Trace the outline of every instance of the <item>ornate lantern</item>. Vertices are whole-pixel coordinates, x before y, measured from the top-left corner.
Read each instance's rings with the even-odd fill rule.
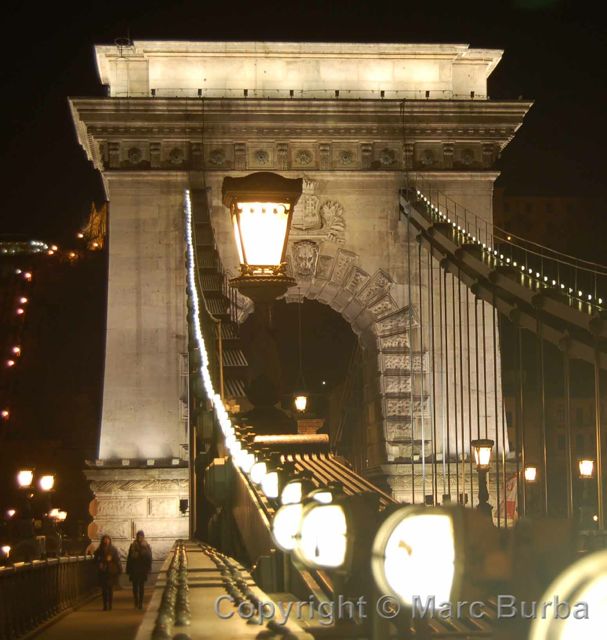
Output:
[[[302,179],[289,179],[273,173],[259,172],[240,178],[225,177],[223,182],[222,193],[224,205],[229,208],[241,267],[241,275],[231,280],[230,284],[256,302],[269,302],[286,292],[287,289],[295,284],[295,280],[285,274],[287,242],[294,207],[300,197],[302,189]]]

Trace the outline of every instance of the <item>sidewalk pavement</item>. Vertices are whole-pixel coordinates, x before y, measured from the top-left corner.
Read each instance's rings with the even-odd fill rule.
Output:
[[[111,611],[102,611],[101,594],[35,635],[35,640],[133,640],[152,593],[152,588],[146,589],[145,593],[143,610],[134,609],[132,590],[126,588],[114,590],[113,607]]]

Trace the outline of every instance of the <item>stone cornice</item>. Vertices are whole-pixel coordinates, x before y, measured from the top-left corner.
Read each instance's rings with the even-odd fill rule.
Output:
[[[358,100],[159,99],[153,98],[117,99],[73,98],[70,103],[79,141],[97,169],[198,169],[217,170],[302,169],[333,170],[463,168],[490,169],[503,147],[512,139],[532,103],[519,101],[428,101]]]

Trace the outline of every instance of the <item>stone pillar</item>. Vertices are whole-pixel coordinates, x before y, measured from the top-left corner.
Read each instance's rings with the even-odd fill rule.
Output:
[[[187,183],[185,173],[176,171],[105,171],[104,175],[110,200],[107,329],[103,405],[98,458],[87,472],[95,497],[91,505],[90,537],[94,540],[106,532],[113,536],[123,553],[137,528],[145,529],[154,550],[154,560],[161,561],[175,538],[188,536],[188,519],[179,513],[179,499],[188,497],[188,449],[186,281],[184,234],[183,194]]]
[[[156,572],[177,538],[187,538],[189,534],[188,517],[180,512],[180,500],[188,498],[189,477],[187,467],[171,468],[108,468],[90,469],[85,472],[95,496],[88,509],[95,520],[89,526],[89,536],[94,542],[105,534],[110,535],[123,560],[137,531],[143,529],[152,548],[154,560],[152,571]]]

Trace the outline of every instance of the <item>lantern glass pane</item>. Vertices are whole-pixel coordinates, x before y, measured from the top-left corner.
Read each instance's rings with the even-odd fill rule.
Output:
[[[296,504],[289,504],[282,507],[275,514],[272,525],[272,531],[273,539],[280,548],[285,551],[292,551],[295,547],[297,534],[300,526],[303,508],[302,504],[298,503]]]
[[[302,502],[302,483],[299,481],[294,481],[288,483],[284,488],[282,492],[281,499],[282,504],[296,504]]]
[[[347,523],[344,511],[340,505],[319,505],[312,508],[304,514],[301,524],[300,537],[297,549],[298,553],[307,565],[331,568],[338,568],[344,564],[347,546]]]
[[[392,590],[407,605],[413,605],[413,597],[419,597],[423,604],[433,595],[437,604],[449,601],[455,573],[455,544],[452,518],[445,514],[423,514],[406,517],[395,527],[386,544],[385,549],[384,569],[385,579]]]
[[[262,480],[261,485],[263,491],[267,498],[272,499],[278,498],[279,494],[279,479],[277,471],[272,471],[267,473],[266,473]]]
[[[237,247],[239,258],[240,263],[244,265],[245,261],[241,243],[237,217],[233,215],[233,225],[234,235]]]
[[[244,202],[238,204],[238,213],[240,232],[243,245],[239,250],[242,256],[242,262],[252,266],[279,266],[282,261],[283,251],[289,216],[288,205],[279,203],[263,202]]]
[[[526,482],[535,482],[535,481],[537,477],[537,468],[533,466],[528,466],[530,467],[526,467],[524,473]]]
[[[298,411],[302,413],[305,412],[307,405],[307,396],[303,395],[297,395],[295,398],[294,403],[297,410]]]

